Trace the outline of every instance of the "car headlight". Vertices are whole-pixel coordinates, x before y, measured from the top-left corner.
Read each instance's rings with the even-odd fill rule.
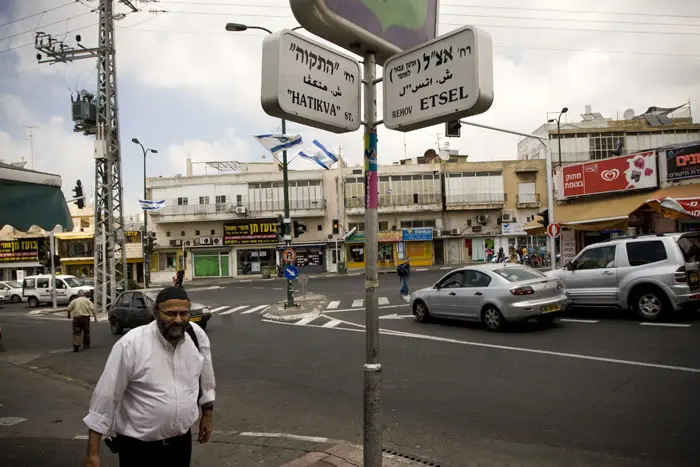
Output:
[[[212,307],[208,306],[203,309],[203,314],[211,314],[211,308]]]

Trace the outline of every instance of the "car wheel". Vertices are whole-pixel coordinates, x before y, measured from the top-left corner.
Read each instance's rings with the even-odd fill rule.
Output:
[[[111,320],[110,322],[110,326],[111,332],[115,335],[120,335],[123,333],[123,329],[116,320]]]
[[[499,309],[493,306],[486,306],[482,311],[482,322],[486,328],[490,331],[498,331],[504,328],[506,324],[506,322],[502,314]]]
[[[39,304],[39,302],[37,298],[32,296],[33,297],[29,297],[28,301],[28,305],[33,308],[37,307]]]
[[[415,300],[413,308],[413,314],[416,318],[417,321],[422,323],[430,321],[431,316],[429,312],[426,304],[421,300]]]
[[[649,287],[634,293],[632,297],[632,307],[636,314],[642,319],[646,321],[657,321],[663,318],[667,313],[670,307],[668,300],[663,292],[655,288]]]
[[[16,294],[11,296],[11,301],[14,303],[20,303],[21,301],[21,296],[20,296]]]

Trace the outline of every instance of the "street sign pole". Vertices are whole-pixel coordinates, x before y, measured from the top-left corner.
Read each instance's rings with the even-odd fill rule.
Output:
[[[546,178],[548,202],[548,219],[550,224],[555,224],[554,203],[554,188],[553,173],[552,154],[548,144],[546,146]],[[556,270],[556,239],[551,236],[548,236],[548,244],[550,251],[551,270]]]
[[[288,162],[287,151],[284,149],[282,162],[283,168],[283,191],[284,213],[284,218],[283,222],[284,228],[283,232],[286,250],[287,249],[291,248],[292,238],[290,213],[289,194],[288,167]],[[293,288],[291,280],[287,279],[286,282],[287,300],[286,307],[290,308],[294,307]],[[281,120],[282,129],[281,130],[283,135],[286,135],[286,121],[283,117]]]
[[[377,161],[377,128],[378,122],[376,116],[377,87],[375,54],[370,52],[364,55],[364,82],[365,87],[364,100],[365,196],[365,272],[366,314],[366,361],[364,365],[364,410],[363,451],[365,467],[381,467],[382,463],[381,398],[381,365],[379,361],[379,329],[377,289],[379,285],[378,274],[378,184]]]

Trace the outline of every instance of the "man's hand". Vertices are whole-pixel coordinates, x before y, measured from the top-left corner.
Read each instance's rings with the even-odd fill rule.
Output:
[[[200,443],[206,443],[210,440],[212,432],[213,420],[213,412],[210,410],[203,410],[202,415],[199,426],[198,441]]]
[[[100,467],[100,460],[99,455],[92,454],[88,454],[85,458],[84,467]]]

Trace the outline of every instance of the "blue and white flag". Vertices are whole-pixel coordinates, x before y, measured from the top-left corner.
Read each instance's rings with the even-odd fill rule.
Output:
[[[318,140],[314,140],[313,143],[316,147],[309,150],[301,151],[298,154],[303,158],[315,161],[318,164],[325,169],[329,169],[338,161],[338,157],[326,149]]]
[[[165,200],[158,201],[144,200],[139,200],[139,203],[142,209],[146,211],[155,211],[163,209],[165,206]]]
[[[301,135],[284,135],[280,134],[274,135],[272,134],[256,135],[254,137],[259,143],[274,155],[282,151],[291,149],[304,143],[303,142]]]

